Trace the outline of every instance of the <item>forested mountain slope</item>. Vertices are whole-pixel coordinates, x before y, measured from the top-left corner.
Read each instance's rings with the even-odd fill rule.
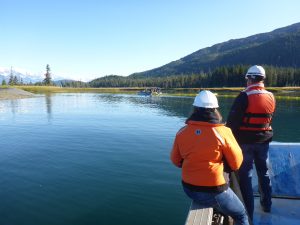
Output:
[[[196,74],[203,72],[207,72],[221,66],[230,66],[242,64],[247,65],[260,64],[283,67],[300,67],[300,22],[283,28],[277,29],[271,32],[258,34],[245,38],[232,40],[199,50],[189,55],[158,68],[139,73],[135,73],[129,76],[134,78],[149,77],[160,77],[162,76]]]

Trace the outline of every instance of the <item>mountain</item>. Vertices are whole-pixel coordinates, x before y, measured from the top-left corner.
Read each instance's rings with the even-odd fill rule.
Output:
[[[22,78],[23,83],[27,84],[32,83],[34,83],[42,81],[45,78],[41,75],[39,75],[26,73],[16,70],[12,69],[14,70],[4,68],[0,68],[0,82],[2,82],[4,78],[8,84],[10,76],[11,73],[18,78],[19,82]]]
[[[5,76],[1,75],[0,76],[0,83],[2,83],[2,82],[5,78]]]
[[[178,60],[169,63],[163,66],[150,70],[130,75],[131,78],[156,77],[185,74],[196,74],[202,72],[206,72],[222,66],[230,66],[242,64],[249,65],[258,64],[285,67],[300,67],[300,22],[289,26],[277,29],[271,32],[258,34],[244,38],[231,40],[208,47],[199,50]]]
[[[10,76],[11,73],[15,76],[17,77],[18,81],[21,81],[21,79],[23,83],[26,84],[41,82],[45,79],[44,74],[33,74],[17,70],[13,69],[13,70],[5,68],[0,68],[0,85],[4,79],[5,80],[7,84],[8,83]],[[64,80],[65,78],[57,76],[54,76],[56,77],[52,79],[53,81],[60,80]]]
[[[57,86],[66,87],[87,87],[87,83],[85,82],[69,79],[64,79],[60,80],[56,80],[52,82]]]

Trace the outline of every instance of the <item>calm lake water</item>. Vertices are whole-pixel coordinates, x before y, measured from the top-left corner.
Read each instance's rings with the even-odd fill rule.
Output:
[[[169,154],[176,132],[184,123],[191,110],[193,98],[183,97],[141,97],[132,95],[90,94],[58,94],[26,99],[0,101],[1,150],[0,157],[0,225],[60,225],[64,224],[77,225],[101,224],[106,225],[162,225],[183,225],[191,202],[183,193],[180,183],[180,171],[169,162]],[[275,133],[274,140],[284,142],[300,142],[300,101],[278,101],[276,115],[273,122]],[[222,113],[225,120],[233,98],[219,98]]]

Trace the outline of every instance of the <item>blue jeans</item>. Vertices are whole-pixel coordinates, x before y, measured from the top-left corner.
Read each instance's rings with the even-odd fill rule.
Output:
[[[221,193],[200,192],[192,191],[186,187],[182,187],[187,195],[188,196],[195,201],[201,206],[204,208],[208,207],[212,207],[216,209],[222,213],[231,216],[234,220],[236,225],[249,225],[247,214],[245,209],[242,203],[232,190],[229,188]]]
[[[239,174],[240,186],[243,198],[250,218],[253,219],[254,203],[252,184],[253,163],[254,161],[258,177],[259,191],[261,196],[260,201],[261,205],[267,208],[270,208],[272,203],[271,200],[271,194],[272,192],[271,183],[268,170],[268,157],[269,143],[258,143],[254,144],[242,144],[241,147],[243,154],[243,162],[239,170]]]

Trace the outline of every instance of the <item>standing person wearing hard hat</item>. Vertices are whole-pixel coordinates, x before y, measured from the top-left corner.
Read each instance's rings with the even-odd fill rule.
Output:
[[[242,149],[244,159],[241,167],[239,170],[239,176],[241,192],[250,218],[253,219],[254,201],[252,185],[252,179],[253,163],[254,161],[258,177],[260,197],[260,203],[264,212],[271,212],[271,183],[268,170],[268,155],[269,143],[272,139],[273,133],[271,126],[272,117],[275,110],[275,100],[273,94],[265,90],[264,86],[265,72],[264,67],[255,65],[249,68],[245,77],[247,81],[247,86],[245,90],[241,92],[235,100],[233,104],[227,120],[227,126],[231,128],[235,137]]]
[[[224,157],[232,170],[238,170],[241,164],[243,159],[241,150],[230,129],[221,124],[222,117],[217,109],[219,107],[217,99],[215,95],[209,91],[201,91],[195,98],[193,103],[194,109],[192,114],[186,121],[186,125],[177,132],[170,157],[172,162],[178,167],[182,168],[182,183],[185,193],[203,207],[212,207],[227,215],[231,216],[237,225],[249,225],[246,210],[240,200],[230,188],[226,182],[223,174],[224,164]]]

